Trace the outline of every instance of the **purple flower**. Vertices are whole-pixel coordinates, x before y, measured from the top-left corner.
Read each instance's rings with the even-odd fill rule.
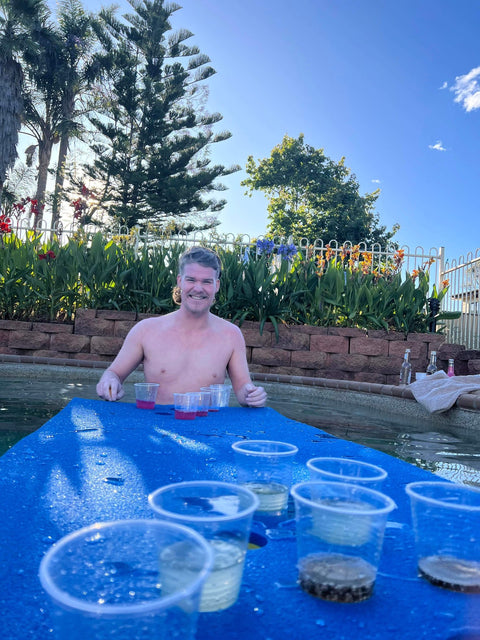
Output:
[[[256,246],[258,255],[261,255],[263,253],[269,255],[273,252],[274,246],[274,241],[272,240],[264,239],[262,240],[258,240]]]
[[[297,253],[298,251],[295,245],[293,243],[288,245],[282,244],[280,245],[277,250],[278,254],[284,259],[289,260],[294,257]]]

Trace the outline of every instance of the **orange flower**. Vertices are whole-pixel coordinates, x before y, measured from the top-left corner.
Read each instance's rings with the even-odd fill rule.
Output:
[[[450,280],[446,279],[442,281],[442,288],[444,289],[448,287],[449,285],[449,281]]]
[[[326,247],[325,259],[328,261],[330,260],[334,253],[329,244],[327,244]]]

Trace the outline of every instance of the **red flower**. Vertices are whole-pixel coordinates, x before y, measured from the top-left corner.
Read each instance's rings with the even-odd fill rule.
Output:
[[[51,250],[49,250],[44,254],[38,254],[38,258],[41,260],[48,260],[48,261],[52,260],[56,258],[56,254]]]
[[[11,232],[12,230],[10,224],[11,226],[11,219],[6,216],[7,215],[1,214],[0,217],[0,234],[12,233]]]

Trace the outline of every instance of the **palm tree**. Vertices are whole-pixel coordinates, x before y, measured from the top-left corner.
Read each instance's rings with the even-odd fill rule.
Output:
[[[22,92],[23,74],[20,58],[25,52],[36,48],[36,35],[39,22],[47,10],[43,0],[0,0],[0,201],[2,195],[3,187],[8,170],[12,167],[17,156],[18,133],[20,129],[23,106]]]

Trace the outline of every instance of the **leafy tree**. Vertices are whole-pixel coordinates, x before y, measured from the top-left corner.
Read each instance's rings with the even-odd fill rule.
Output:
[[[39,204],[35,223],[42,219],[49,169],[54,145],[59,144],[59,150],[52,210],[52,227],[58,222],[69,142],[72,136],[80,136],[83,129],[78,119],[89,109],[88,99],[89,90],[101,68],[93,52],[96,41],[92,28],[94,17],[85,13],[79,0],[61,0],[58,4],[58,23],[44,22],[39,38],[39,52],[34,56],[25,56],[25,67],[28,80],[26,84],[24,121],[26,129],[36,142],[27,148],[27,163],[32,163],[34,154],[38,151],[38,178],[35,198]]]
[[[173,3],[167,4],[162,0],[130,0],[135,12],[118,20],[112,11],[101,11],[106,27],[101,36],[105,51],[104,62],[110,71],[103,81],[103,105],[98,116],[91,119],[101,137],[92,146],[96,160],[84,169],[95,184],[99,209],[123,224],[130,226],[148,221],[155,226],[165,227],[172,219],[177,226],[182,219],[191,224],[191,212],[196,213],[199,220],[205,219],[206,213],[220,211],[226,202],[208,196],[213,192],[224,190],[224,186],[216,182],[217,178],[227,175],[240,168],[212,165],[208,153],[211,144],[228,139],[231,134],[226,131],[215,134],[212,127],[223,118],[219,113],[209,114],[204,112],[201,102],[204,81],[215,73],[207,56],[200,53],[197,47],[184,44],[193,35],[184,29],[171,33],[170,17],[181,7]]]
[[[269,223],[268,230],[271,235],[299,238],[305,237],[311,240],[320,239],[326,242],[333,240],[341,242],[350,241],[354,244],[361,242],[387,244],[399,228],[395,226],[389,233],[384,226],[378,226],[379,218],[373,209],[380,190],[361,196],[356,178],[345,165],[343,157],[338,163],[327,157],[322,149],[316,149],[306,144],[302,133],[297,139],[287,136],[271,151],[271,156],[256,163],[252,156],[248,157],[246,170],[249,177],[241,182],[251,193],[256,190],[262,191],[269,197],[268,212]]]
[[[22,89],[24,76],[21,64],[21,55],[27,51],[34,51],[36,46],[35,40],[38,22],[45,13],[46,8],[42,0],[0,0],[0,153],[0,199],[8,170],[12,167],[17,156],[18,133],[20,129],[23,106]]]

